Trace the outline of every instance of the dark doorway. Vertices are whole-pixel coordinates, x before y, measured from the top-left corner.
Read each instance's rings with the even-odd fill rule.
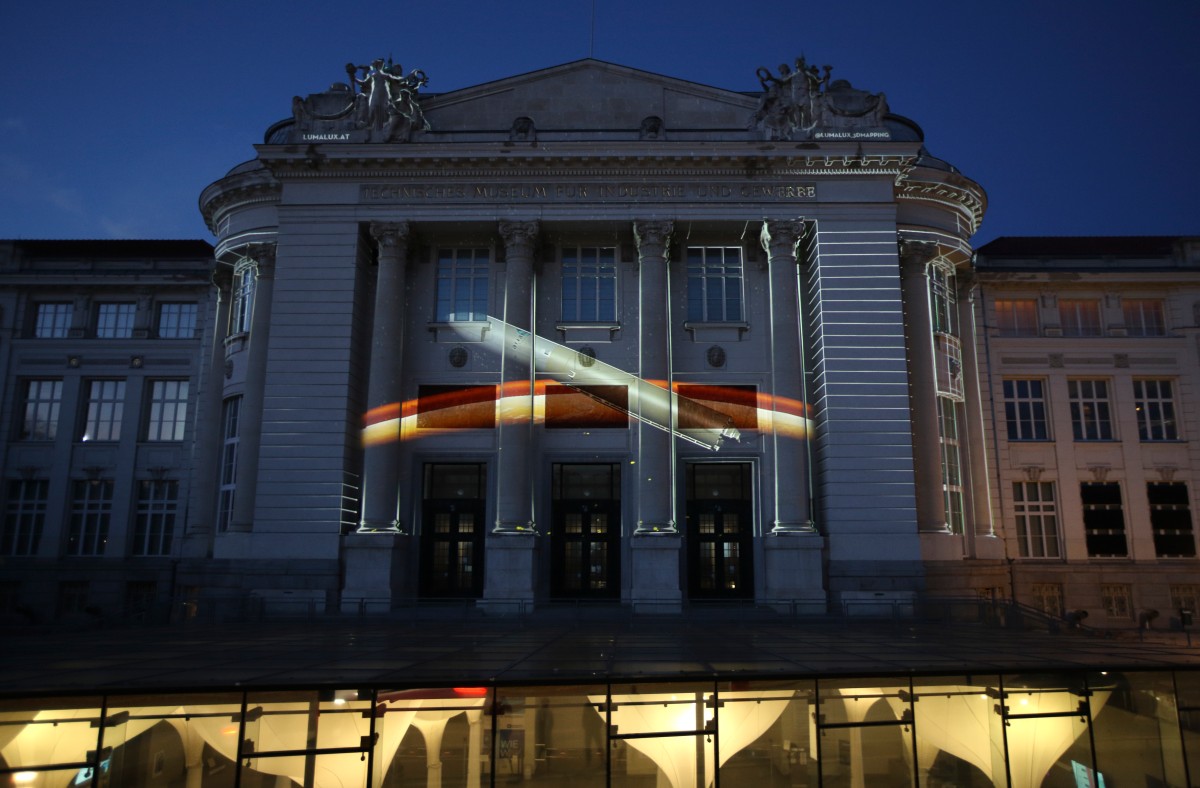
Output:
[[[577,464],[557,463],[552,466],[551,591],[555,597],[578,598],[613,598],[620,594],[620,464]]]
[[[737,599],[753,597],[752,550],[752,516],[753,512],[752,463],[691,463],[686,466],[686,507],[689,596],[696,599]]]
[[[480,463],[428,463],[424,467],[422,513],[421,558],[421,594],[430,597],[453,597],[476,598],[482,594],[485,529],[484,525],[486,466]]]

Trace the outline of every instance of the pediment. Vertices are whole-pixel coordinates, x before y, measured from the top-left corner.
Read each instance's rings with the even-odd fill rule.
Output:
[[[600,61],[586,59],[455,91],[426,96],[421,104],[435,129],[448,132],[509,130],[517,118],[530,118],[538,131],[596,131],[640,128],[646,117],[660,117],[665,129],[717,129],[744,130],[759,100],[755,97]]]

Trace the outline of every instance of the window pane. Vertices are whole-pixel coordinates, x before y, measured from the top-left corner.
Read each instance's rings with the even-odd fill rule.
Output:
[[[56,303],[43,303],[37,304],[34,330],[34,336],[38,338],[63,338],[67,337],[71,325],[73,312],[73,305],[68,302],[60,302]]]
[[[189,339],[195,336],[197,317],[197,303],[162,303],[160,307],[157,333],[160,338],[179,339]]]
[[[151,382],[146,441],[183,441],[186,423],[189,387],[188,381],[172,380],[159,380]]]
[[[61,380],[28,380],[25,385],[25,394],[23,416],[21,427],[21,440],[52,440],[56,438],[59,418],[63,384]]]
[[[1016,299],[997,299],[995,303],[998,332],[1000,336],[1037,336],[1039,332],[1037,300],[1030,298],[1018,298]]]
[[[1093,299],[1059,299],[1059,309],[1062,332],[1064,336],[1079,337],[1093,337],[1102,335],[1101,313],[1099,300]]]
[[[706,322],[739,322],[743,320],[742,272],[743,268],[741,247],[689,247],[687,251],[688,285],[688,320]]]
[[[93,380],[88,383],[88,399],[84,431],[81,440],[86,441],[116,441],[120,439],[125,393],[125,380]]]
[[[473,249],[444,249],[439,251],[435,303],[435,322],[472,321],[482,321],[487,319],[489,266],[490,256],[488,249],[477,248]]]

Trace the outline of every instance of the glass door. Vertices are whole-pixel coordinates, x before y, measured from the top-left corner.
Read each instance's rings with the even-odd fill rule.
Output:
[[[424,466],[421,549],[421,586],[423,595],[430,597],[479,597],[482,593],[485,528],[484,524],[486,467],[479,463],[429,463]]]
[[[753,596],[752,553],[752,464],[747,463],[691,463],[686,468],[686,508],[689,573],[689,595],[693,598],[747,598]]]
[[[579,464],[557,463],[552,466],[551,584],[553,596],[567,598],[610,598],[620,596],[620,464]]]

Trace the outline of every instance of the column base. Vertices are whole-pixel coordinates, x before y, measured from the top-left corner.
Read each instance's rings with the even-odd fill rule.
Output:
[[[803,521],[775,521],[772,530],[772,534],[776,535],[781,534],[794,534],[811,535],[817,533],[816,524],[811,520]]]
[[[355,533],[379,533],[384,534],[391,533],[400,534],[404,533],[400,526],[399,520],[386,521],[378,520],[363,520]]]
[[[650,532],[637,534],[630,544],[632,576],[630,600],[634,612],[642,614],[679,614],[682,610],[682,593],[680,585],[680,553],[682,541],[677,532]]]
[[[531,531],[523,532],[496,532],[487,537],[485,552],[485,584],[483,598],[476,603],[480,609],[499,614],[516,614],[526,612],[532,607],[535,595],[536,557],[539,541],[532,538],[513,538],[534,536]]]
[[[494,528],[493,533],[497,534],[520,535],[526,535],[537,536],[537,531],[533,521],[497,520]]]
[[[342,551],[345,568],[345,580],[341,595],[340,609],[343,614],[381,614],[391,611],[393,597],[403,592],[405,568],[412,542],[406,535],[395,532],[360,532],[343,536]]]
[[[828,608],[824,574],[825,539],[811,530],[807,532],[795,531],[776,531],[774,536],[784,535],[792,538],[769,538],[762,540],[765,566],[765,582],[761,599],[769,606],[790,614],[824,614]]]
[[[669,521],[658,523],[650,523],[639,521],[635,529],[634,534],[639,536],[660,534],[665,535],[679,535],[675,522]]]

